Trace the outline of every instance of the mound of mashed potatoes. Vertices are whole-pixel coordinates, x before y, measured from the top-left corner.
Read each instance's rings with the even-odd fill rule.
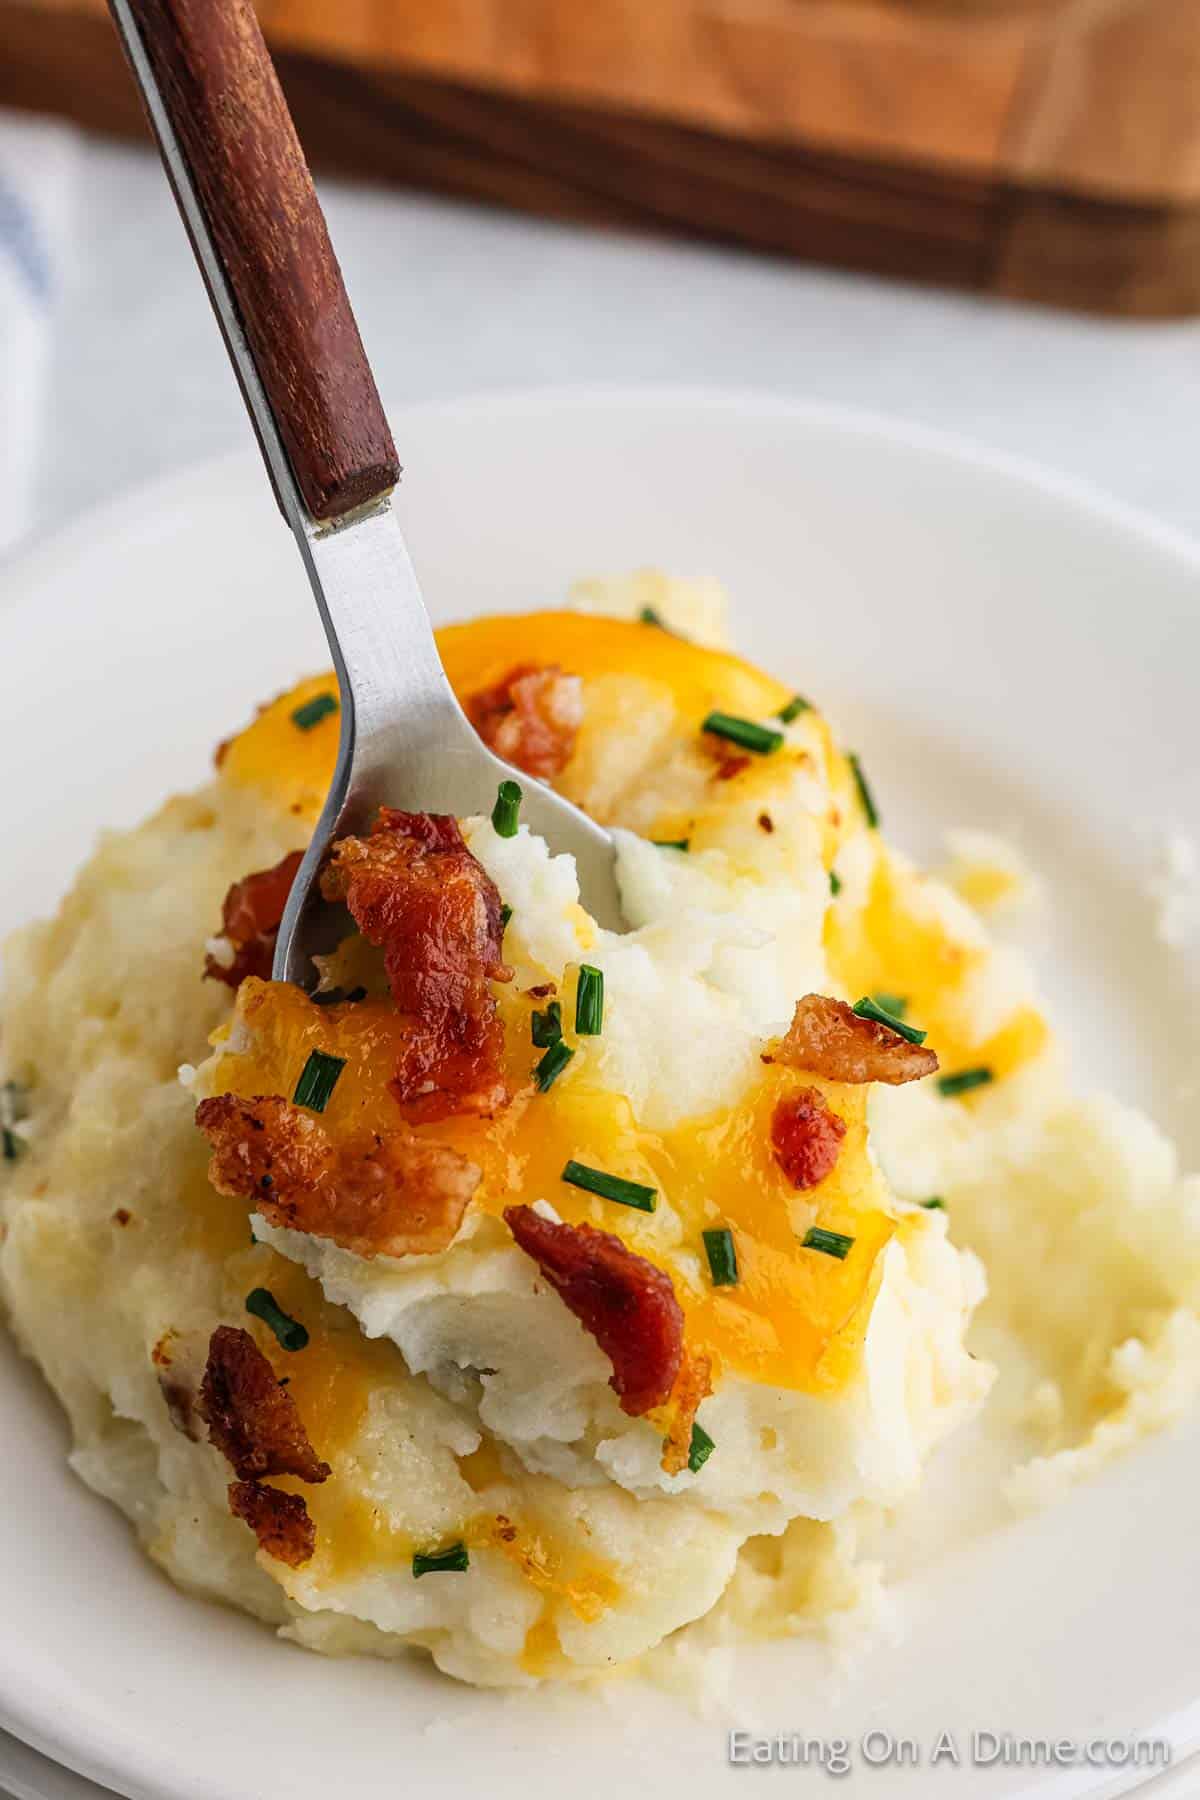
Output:
[[[647,575],[581,585],[567,611],[483,620],[439,634],[446,669],[477,730],[527,777],[547,779],[615,832],[627,933],[606,932],[582,908],[573,861],[529,832],[513,796],[481,795],[477,817],[383,814],[372,832],[334,848],[325,888],[348,908],[346,939],[311,996],[269,980],[274,931],[334,765],[339,718],[333,677],[306,680],[219,748],[215,778],[131,832],[105,837],[53,920],[26,928],[9,944],[3,1035],[0,1289],[14,1331],[69,1413],[77,1474],[127,1513],[148,1553],[185,1589],[247,1609],[295,1641],[326,1653],[427,1651],[447,1674],[489,1686],[590,1678],[639,1665],[657,1648],[829,1626],[867,1612],[872,1575],[853,1563],[857,1521],[904,1505],[936,1446],[982,1412],[996,1373],[1023,1438],[1005,1482],[1016,1504],[1044,1500],[1192,1402],[1200,1373],[1200,1194],[1151,1123],[1105,1099],[1076,1099],[1020,956],[991,942],[981,918],[1026,879],[1004,847],[963,832],[945,881],[920,872],[884,841],[869,776],[809,701],[726,651],[717,590]]]

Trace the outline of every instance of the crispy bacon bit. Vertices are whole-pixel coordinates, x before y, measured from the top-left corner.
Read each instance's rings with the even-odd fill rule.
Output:
[[[764,811],[758,815],[757,821],[759,828],[768,834],[774,833],[775,827],[774,822],[770,814]]]
[[[668,1474],[677,1474],[687,1467],[690,1455],[692,1431],[699,1404],[712,1391],[710,1358],[701,1354],[693,1355],[685,1349],[682,1356],[679,1373],[670,1396],[671,1420],[664,1441],[660,1467]]]
[[[500,682],[471,696],[466,703],[467,714],[482,739],[497,755],[537,778],[547,780],[560,773],[571,757],[583,716],[582,682],[578,676],[566,673],[557,665],[518,664]]]
[[[230,886],[222,907],[222,933],[231,953],[228,963],[211,952],[206,956],[204,976],[237,988],[248,975],[270,980],[278,929],[303,852],[291,852],[273,867],[249,875]]]
[[[540,1270],[613,1364],[611,1383],[626,1414],[638,1416],[667,1402],[679,1374],[683,1340],[683,1316],[669,1276],[646,1259],[630,1251],[617,1236],[585,1224],[575,1225],[547,1220],[526,1204],[505,1208],[504,1217],[518,1245],[536,1262]]]
[[[872,1020],[860,1017],[847,1003],[827,996],[809,994],[798,1002],[787,1034],[762,1060],[774,1062],[831,1080],[854,1084],[873,1082],[898,1085],[927,1076],[938,1069],[937,1055],[928,1048],[911,1044],[899,1034]]]
[[[252,1481],[237,1481],[228,1486],[229,1511],[248,1524],[254,1532],[261,1550],[295,1569],[310,1560],[315,1550],[315,1529],[303,1497]]]
[[[807,1088],[778,1102],[773,1114],[771,1140],[775,1158],[790,1184],[797,1189],[810,1189],[820,1184],[836,1166],[846,1129],[844,1120],[829,1107],[818,1090]]]
[[[706,732],[700,737],[703,747],[716,763],[713,780],[724,781],[732,779],[751,766],[754,760],[753,756],[733,746],[730,741],[715,733]]]
[[[271,1364],[247,1330],[220,1325],[212,1334],[197,1408],[208,1425],[210,1441],[222,1452],[241,1481],[253,1481],[268,1475],[293,1474],[310,1483],[322,1483],[331,1472],[328,1464],[318,1460],[291,1395],[278,1382]]]
[[[359,1145],[336,1146],[319,1118],[276,1095],[247,1101],[228,1093],[201,1101],[195,1119],[214,1149],[209,1178],[220,1193],[251,1199],[268,1223],[331,1239],[341,1247],[366,1258],[426,1253],[444,1249],[453,1239],[480,1180],[480,1169],[452,1147],[417,1137],[402,1127],[384,1136],[372,1134]]]
[[[131,1212],[127,1208],[119,1207],[111,1216],[113,1222],[122,1227],[126,1227],[131,1222],[132,1216]]]
[[[507,1104],[509,1095],[502,1071],[504,1036],[488,981],[511,979],[502,959],[501,901],[497,888],[464,843],[455,818],[443,815],[411,814],[382,809],[371,836],[338,841],[321,882],[326,898],[344,900],[364,937],[384,950],[385,967],[395,1003],[411,1027],[389,1088],[411,1121],[436,1121],[462,1112],[490,1115]]]

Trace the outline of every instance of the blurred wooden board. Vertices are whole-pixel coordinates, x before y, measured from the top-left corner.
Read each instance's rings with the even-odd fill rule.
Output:
[[[1091,310],[1154,318],[1200,312],[1200,0],[693,0],[336,0],[260,0],[259,10],[314,165],[594,223],[677,231],[791,256]],[[0,0],[0,103],[64,113],[98,129],[127,133],[142,129],[136,101],[100,0]]]

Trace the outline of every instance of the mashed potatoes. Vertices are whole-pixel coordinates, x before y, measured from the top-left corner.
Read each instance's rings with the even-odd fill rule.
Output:
[[[303,847],[325,791],[338,735],[330,679],[305,682],[224,747],[216,779],[130,833],[104,840],[54,920],[19,933],[9,954],[0,1278],[13,1327],[70,1414],[78,1474],[128,1513],[149,1553],[184,1587],[243,1606],[312,1649],[396,1654],[421,1646],[451,1675],[494,1685],[591,1676],[633,1663],[686,1625],[697,1642],[844,1619],[878,1599],[872,1571],[854,1568],[855,1521],[912,1495],[931,1450],[982,1407],[994,1370],[965,1340],[978,1306],[1005,1413],[1027,1451],[1009,1479],[1015,1500],[1041,1499],[1189,1403],[1200,1372],[1200,1207],[1153,1126],[1108,1102],[1074,1098],[1020,958],[992,945],[964,895],[1012,897],[1022,872],[995,850],[990,884],[974,839],[957,844],[953,889],[919,874],[881,838],[867,778],[810,705],[733,657],[675,634],[718,635],[716,593],[644,575],[579,592],[587,612],[482,621],[440,636],[450,678],[486,733],[509,732],[532,768],[559,746],[554,783],[615,830],[628,933],[606,933],[582,909],[571,858],[482,809],[444,867],[504,903],[503,962],[511,978],[479,979],[494,1058],[488,1102],[431,1108],[439,1075],[397,1090],[413,1034],[366,925],[315,1001],[240,967],[250,931],[220,920],[228,889]],[[639,1319],[672,1320],[675,1359],[653,1392],[657,1336],[628,1340],[536,1249],[543,1241],[589,1257]],[[260,1158],[252,1136],[281,1122],[322,1161],[321,1186]],[[864,1044],[868,1071],[816,1053],[792,1010],[807,995],[822,1032]],[[380,1237],[382,1156],[400,1194],[418,1193],[404,1240]],[[833,1006],[864,995],[926,1036],[940,1067],[891,1029]],[[223,1105],[229,1152],[210,1184],[199,1103]],[[700,728],[713,709],[780,735],[744,744]],[[581,984],[603,983],[599,1031],[577,1009]],[[571,1164],[605,1177],[598,1190],[563,1177]]]

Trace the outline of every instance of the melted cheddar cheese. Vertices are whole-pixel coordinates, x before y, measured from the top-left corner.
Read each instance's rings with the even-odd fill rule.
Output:
[[[533,1086],[529,1014],[538,999],[498,986],[513,1103],[495,1120],[459,1117],[423,1129],[469,1156],[484,1172],[472,1208],[497,1216],[507,1205],[548,1199],[562,1219],[601,1226],[670,1273],[685,1314],[686,1343],[712,1360],[715,1382],[729,1375],[778,1389],[830,1394],[855,1375],[882,1267],[881,1254],[898,1227],[894,1206],[867,1146],[867,1088],[840,1086],[768,1064],[734,1104],[659,1133],[641,1128],[626,1097],[589,1082],[586,1057],[545,1095]],[[605,818],[593,781],[605,743],[627,726],[630,701],[656,719],[660,739],[692,744],[711,709],[762,720],[789,700],[789,691],[732,655],[699,648],[664,630],[607,619],[552,613],[484,620],[437,634],[446,670],[461,699],[501,681],[533,644],[538,659],[583,677],[584,719],[575,753],[556,786]],[[873,861],[865,904],[828,907],[824,946],[833,979],[850,997],[877,989],[902,994],[948,1070],[986,1061],[1000,1077],[1039,1053],[1047,1027],[1031,1008],[1014,1014],[986,1044],[962,1038],[956,998],[988,952],[957,940],[920,905],[919,881],[870,833]],[[388,998],[317,1007],[295,988],[249,980],[239,992],[237,1025],[220,1033],[212,1091],[291,1097],[310,1051],[320,1049],[346,1064],[322,1119],[334,1140],[394,1129],[400,1120],[388,1088],[403,1028]],[[320,810],[336,757],[339,719],[331,712],[305,731],[292,716],[306,702],[337,690],[329,675],[312,678],[270,704],[223,753],[221,776],[310,824]],[[543,1593],[587,1619],[614,1602],[615,1584],[603,1565],[584,1562],[525,1512],[519,1521],[493,1509],[503,1470],[487,1439],[462,1462],[464,1540],[499,1550]],[[786,759],[814,765],[830,796],[818,841],[826,869],[849,840],[868,832],[850,768],[817,713],[806,713],[806,749],[790,743],[778,759],[760,758],[684,813],[658,815],[647,835],[705,841],[705,828],[732,807],[756,807]],[[357,1431],[375,1379],[396,1351],[387,1343],[369,1344],[321,1301],[310,1349],[289,1368],[296,1398],[322,1455],[333,1456]],[[417,1547],[335,1477],[325,1488],[305,1493],[319,1534],[315,1575],[408,1558]],[[816,1087],[847,1128],[835,1170],[809,1193],[793,1192],[771,1153],[771,1117],[778,1099],[803,1087]],[[571,1158],[648,1185],[663,1198],[653,1214],[624,1207],[564,1184],[561,1171]],[[713,1287],[702,1256],[701,1232],[726,1225],[734,1236],[740,1277],[735,1287]],[[312,1318],[317,1284],[280,1256],[271,1255],[270,1284],[283,1303]],[[524,1663],[533,1672],[553,1665],[559,1650],[549,1613],[531,1631]],[[854,1239],[844,1261],[802,1246],[813,1224]]]
[[[479,1163],[485,1174],[474,1205],[495,1213],[510,1204],[548,1198],[562,1218],[615,1229],[632,1248],[680,1275],[680,1252],[696,1253],[702,1228],[725,1223],[734,1233],[741,1276],[736,1289],[678,1280],[690,1344],[712,1356],[715,1366],[773,1386],[823,1388],[846,1378],[865,1329],[877,1258],[895,1228],[888,1198],[866,1148],[865,1090],[837,1087],[770,1068],[738,1106],[660,1135],[641,1131],[623,1097],[588,1086],[584,1071],[542,1096],[533,1089],[527,1017],[532,1001],[498,990],[507,1029],[513,1104],[498,1120],[457,1119],[429,1129]],[[696,647],[660,628],[568,613],[490,618],[439,632],[439,648],[454,689],[463,699],[502,680],[531,643],[542,660],[583,676],[585,737],[594,693],[612,681],[646,683],[669,704],[679,737],[694,735],[711,708],[758,719],[774,713],[791,697],[787,688],[731,654]],[[844,992],[902,992],[947,1069],[987,1061],[999,1077],[1037,1053],[1047,1036],[1040,1014],[1017,1013],[989,1043],[969,1043],[956,1036],[954,994],[987,952],[959,944],[911,903],[914,877],[900,871],[880,843],[866,905],[853,914],[831,905],[825,935],[831,967]],[[323,1121],[333,1134],[394,1128],[398,1116],[386,1085],[395,1063],[400,1027],[388,1001],[374,998],[352,1006],[314,1007],[299,991],[249,982],[240,996],[243,1050],[220,1059],[217,1091],[290,1096],[310,1050],[321,1049],[347,1062]],[[336,690],[332,676],[315,677],[270,704],[226,750],[221,774],[311,818],[319,810],[337,752],[336,714],[303,731],[292,718],[299,705]],[[793,1194],[770,1153],[770,1118],[775,1101],[800,1085],[816,1085],[849,1128],[836,1169],[810,1197]],[[562,1165],[571,1157],[651,1185],[669,1198],[673,1224],[584,1194],[561,1181]],[[848,763],[833,747],[825,722],[812,713],[834,797],[825,859],[830,866],[846,837],[863,829]],[[855,1238],[845,1262],[800,1248],[799,1240],[812,1223]],[[746,772],[751,782],[771,773],[771,759],[762,758]],[[572,792],[571,764],[559,785]]]

